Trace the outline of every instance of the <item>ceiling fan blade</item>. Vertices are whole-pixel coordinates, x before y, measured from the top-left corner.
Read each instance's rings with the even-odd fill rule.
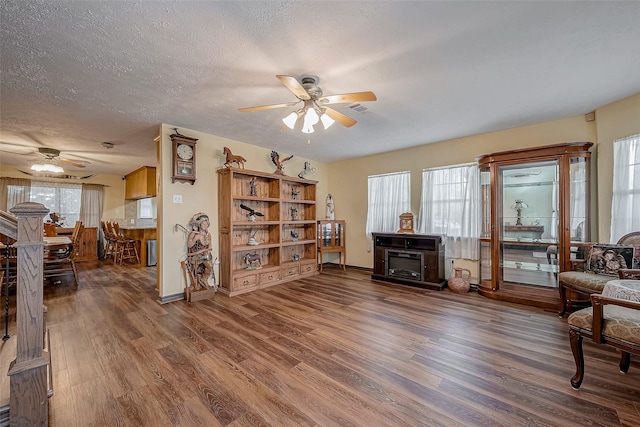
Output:
[[[310,95],[297,79],[295,77],[286,75],[275,75],[280,80],[282,84],[286,87],[292,92],[293,92],[296,97],[302,100],[307,100],[311,99]]]
[[[370,91],[365,92],[360,92],[323,96],[317,100],[318,103],[323,104],[346,103],[355,102],[376,101],[377,99],[376,95]]]
[[[280,108],[294,106],[300,101],[295,101],[297,102],[293,102],[278,104],[274,104],[259,106],[241,108],[237,111],[242,112],[248,112],[262,110]]]
[[[357,121],[333,109],[328,107],[324,107],[323,109],[326,114],[334,120],[342,125],[346,127],[350,127],[356,124]]]
[[[85,167],[85,163],[89,164],[89,162],[85,162],[77,161],[69,159],[57,158],[54,160],[57,161],[61,163],[68,164],[68,165],[80,168],[84,168]]]

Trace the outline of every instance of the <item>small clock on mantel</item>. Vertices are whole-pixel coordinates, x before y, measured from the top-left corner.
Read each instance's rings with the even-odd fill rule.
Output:
[[[400,229],[396,232],[401,233],[409,233],[414,234],[414,217],[413,213],[408,212],[400,215]]]
[[[173,171],[172,182],[177,182],[178,181],[191,183],[193,185],[196,179],[196,145],[197,139],[178,134],[171,134],[173,159]]]

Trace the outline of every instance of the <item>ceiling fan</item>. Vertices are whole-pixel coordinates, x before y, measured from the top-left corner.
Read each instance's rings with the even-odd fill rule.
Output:
[[[84,168],[86,163],[89,162],[75,160],[64,158],[60,158],[60,150],[46,147],[38,147],[37,149],[38,153],[42,156],[44,160],[44,164],[50,164],[61,163],[65,164],[79,168]]]
[[[327,106],[331,104],[360,102],[377,100],[376,96],[372,91],[358,92],[324,96],[322,90],[318,85],[320,79],[316,76],[308,75],[301,76],[299,80],[292,76],[286,75],[276,75],[280,82],[294,94],[298,100],[293,102],[241,108],[239,112],[246,112],[294,106],[302,102],[304,106],[290,114],[282,120],[287,128],[293,129],[298,119],[304,115],[304,121],[302,129],[302,133],[313,133],[313,126],[322,120],[325,129],[336,121],[346,127],[350,127],[358,123],[354,119]]]

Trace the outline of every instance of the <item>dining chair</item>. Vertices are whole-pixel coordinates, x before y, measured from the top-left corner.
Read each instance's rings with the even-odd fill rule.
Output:
[[[75,261],[78,251],[80,239],[84,230],[84,225],[80,222],[77,223],[73,233],[71,243],[60,248],[52,248],[44,252],[44,266],[43,273],[44,279],[48,280],[73,273],[74,285],[78,285],[77,272]],[[60,282],[59,279],[56,283]]]

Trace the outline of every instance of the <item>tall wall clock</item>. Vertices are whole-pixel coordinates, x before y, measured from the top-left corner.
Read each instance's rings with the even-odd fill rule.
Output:
[[[173,173],[172,182],[188,182],[193,185],[196,179],[196,145],[197,139],[178,134],[172,134],[170,137],[172,141]]]

